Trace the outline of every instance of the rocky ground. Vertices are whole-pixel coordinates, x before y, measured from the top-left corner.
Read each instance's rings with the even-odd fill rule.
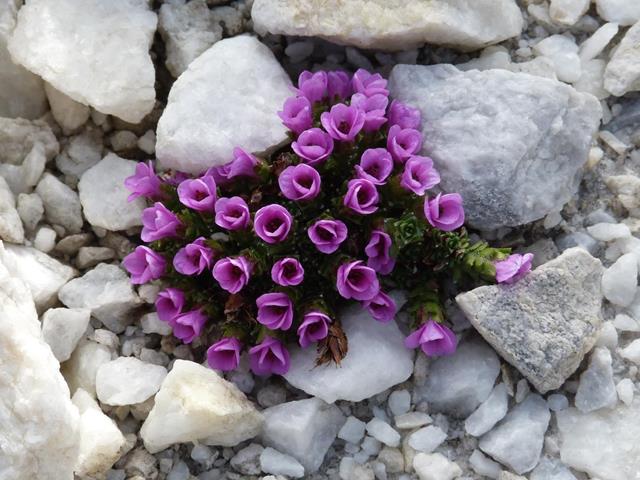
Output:
[[[265,478],[441,480],[455,479],[628,480],[640,478],[640,398],[636,396],[640,358],[640,238],[640,83],[640,3],[633,0],[444,0],[407,2],[383,0],[190,0],[26,0],[0,0],[0,273],[0,479],[132,479],[203,480]],[[259,152],[285,138],[276,113],[299,71],[316,68],[377,70],[389,76],[392,95],[420,107],[424,117],[425,150],[439,165],[445,189],[463,193],[469,225],[494,243],[536,253],[536,270],[514,287],[482,287],[467,293],[452,291],[448,311],[461,341],[455,356],[432,360],[404,349],[405,318],[382,326],[357,310],[344,312],[343,325],[350,338],[350,353],[341,368],[312,368],[313,352],[293,351],[292,369],[284,378],[255,378],[245,366],[223,378],[202,365],[206,344],[181,345],[151,310],[157,286],[132,287],[120,263],[138,239],[143,200],[128,203],[123,181],[141,160],[157,157],[162,166],[191,171],[228,161],[234,145]]]

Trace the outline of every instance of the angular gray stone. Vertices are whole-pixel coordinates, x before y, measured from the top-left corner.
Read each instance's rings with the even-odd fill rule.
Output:
[[[613,376],[612,361],[611,355],[608,349],[604,348],[596,348],[592,353],[588,369],[580,375],[580,382],[576,393],[575,400],[576,407],[581,411],[585,413],[603,408],[615,406],[618,398]]]
[[[601,279],[603,268],[600,261],[581,248],[572,248],[566,250],[561,256],[543,265],[515,284],[484,286],[460,295],[456,299],[458,304],[476,329],[498,352],[506,360],[518,369],[540,393],[559,388],[570,375],[577,369],[585,354],[594,346],[601,321]]]
[[[601,108],[596,98],[589,94],[578,92],[562,82],[498,69],[462,72],[452,65],[419,66],[397,65],[390,74],[389,89],[395,98],[418,108],[422,111],[423,153],[433,158],[442,176],[443,190],[459,192],[463,198],[468,223],[484,230],[528,223],[560,209],[577,191],[592,139],[601,119]]]

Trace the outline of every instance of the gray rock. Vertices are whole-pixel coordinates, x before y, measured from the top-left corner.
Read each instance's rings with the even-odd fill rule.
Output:
[[[576,407],[581,411],[585,413],[603,408],[616,406],[617,400],[617,394],[613,376],[612,361],[611,355],[608,349],[604,348],[596,348],[592,354],[588,369],[580,375],[580,383],[577,390],[575,400]]]
[[[443,190],[458,192],[463,196],[468,224],[487,230],[524,224],[541,218],[552,211],[559,211],[577,190],[592,138],[601,118],[601,109],[597,99],[589,94],[580,93],[562,82],[498,69],[462,72],[452,65],[419,66],[399,65],[392,70],[389,82],[390,91],[395,98],[415,106],[422,111],[424,142],[423,152],[433,158],[442,175]]]
[[[51,174],[45,173],[35,189],[42,200],[47,220],[53,224],[60,225],[73,234],[81,232],[83,221],[80,200],[78,194]]]
[[[570,375],[577,369],[585,354],[594,346],[601,321],[602,294],[600,285],[603,268],[600,261],[581,248],[570,248],[560,256],[535,270],[522,280],[512,285],[484,286],[456,297],[458,304],[474,326],[491,345],[510,363],[514,366],[542,393],[559,388]]]
[[[44,121],[40,120],[31,121],[20,118],[15,119],[5,118],[0,118],[0,143],[3,147],[0,153],[0,163],[15,165],[21,165],[25,159],[34,147],[39,144],[43,146],[45,155],[47,161],[51,160],[59,150],[59,145],[51,129]]]

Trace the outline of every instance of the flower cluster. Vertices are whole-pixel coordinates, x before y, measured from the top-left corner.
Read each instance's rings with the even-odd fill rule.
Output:
[[[156,300],[157,316],[171,325],[175,336],[185,342],[206,346],[209,366],[225,371],[237,368],[242,351],[247,351],[252,370],[258,375],[286,373],[291,363],[287,345],[295,341],[303,348],[318,346],[318,362],[340,361],[347,351],[347,341],[336,313],[348,302],[358,302],[379,322],[391,321],[399,309],[389,292],[393,289],[409,291],[408,309],[413,315],[413,332],[406,339],[407,348],[420,348],[428,355],[446,355],[455,352],[456,336],[443,322],[441,285],[446,279],[467,277],[506,282],[522,277],[530,266],[530,257],[508,257],[504,249],[492,249],[483,243],[470,245],[465,228],[463,203],[460,194],[439,191],[440,176],[431,158],[422,155],[421,115],[419,110],[389,97],[385,78],[360,69],[351,77],[342,71],[301,73],[294,96],[287,99],[278,115],[290,132],[291,143],[267,157],[258,157],[237,147],[229,164],[212,168],[195,178],[176,172],[157,175],[151,163],[139,163],[135,175],[126,180],[132,198],[145,197],[152,203],[143,213],[142,244],[123,261],[135,285],[159,280],[163,287]]]

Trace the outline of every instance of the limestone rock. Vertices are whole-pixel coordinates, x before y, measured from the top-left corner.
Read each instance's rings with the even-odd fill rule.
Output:
[[[260,461],[261,469],[263,472],[295,478],[303,478],[305,472],[304,467],[294,458],[288,455],[279,452],[272,448],[268,447],[263,450],[260,456]]]
[[[176,360],[155,398],[155,404],[144,423],[140,432],[146,448],[151,453],[157,452],[175,443],[198,441],[209,445],[234,446],[243,441],[254,437],[259,433],[263,420],[262,416],[240,390],[213,371],[193,362],[182,360]]]
[[[443,455],[439,453],[430,454],[418,453],[413,460],[413,466],[420,480],[453,480],[462,474],[461,468],[455,463],[450,461]]]
[[[465,420],[465,429],[469,434],[477,437],[482,435],[487,432],[499,421],[506,415],[508,407],[508,396],[506,387],[504,383],[500,383],[493,390],[489,396],[478,408],[478,409]]]
[[[0,239],[8,242],[17,243],[22,243],[24,240],[24,230],[22,221],[16,209],[16,205],[15,198],[12,192],[4,178],[0,176]]]
[[[17,25],[9,41],[8,47],[14,60],[40,76],[54,87],[76,101],[93,107],[100,112],[117,116],[128,122],[137,123],[153,108],[155,101],[155,72],[149,52],[158,19],[143,0],[112,0],[105,2],[98,0],[30,0],[18,13]]]
[[[613,407],[617,402],[617,394],[613,376],[612,361],[611,355],[608,349],[604,348],[596,348],[592,354],[588,369],[581,375],[579,384],[575,399],[576,407],[582,412],[587,413],[602,408]]]
[[[143,362],[134,357],[120,357],[100,366],[97,372],[96,381],[96,390],[99,401],[108,405],[130,405],[144,402],[157,392],[167,374],[166,367]]]
[[[392,70],[389,82],[390,93],[397,99],[419,108],[422,113],[423,153],[433,158],[442,176],[443,190],[459,192],[463,198],[468,223],[484,230],[524,224],[541,218],[551,212],[559,211],[577,190],[594,133],[600,121],[601,107],[592,95],[578,92],[561,82],[503,70],[461,72],[452,65],[418,66],[399,65]]]
[[[59,362],[63,362],[69,359],[72,353],[85,333],[89,324],[90,318],[90,311],[86,309],[53,308],[46,311],[42,317],[42,332],[44,340],[49,344],[54,355]]]
[[[600,286],[603,267],[600,262],[582,248],[570,248],[557,258],[543,265],[518,282],[512,285],[485,286],[460,295],[456,299],[460,307],[477,330],[505,359],[514,366],[542,393],[559,388],[578,367],[584,356],[594,346],[601,321],[601,308],[602,296]]]
[[[550,17],[556,22],[565,25],[574,25],[587,11],[590,5],[590,0],[551,0],[549,10]]]
[[[621,96],[628,92],[633,91],[640,90],[640,52],[637,47],[640,42],[640,20],[625,33],[625,34],[606,67],[604,74],[604,86],[607,91],[616,96]]]
[[[578,47],[575,41],[563,35],[556,34],[545,38],[539,42],[533,47],[533,51],[537,54],[548,58],[552,61],[556,73],[559,80],[570,83],[578,81],[581,75],[581,62],[578,53]]]
[[[81,341],[73,353],[68,361],[64,363],[62,371],[71,392],[73,394],[79,389],[84,390],[94,397],[96,396],[96,376],[98,370],[101,365],[110,361],[112,357],[112,352],[107,346],[91,341]]]
[[[640,20],[640,6],[637,2],[622,0],[595,0],[598,15],[607,21],[614,22],[626,26],[631,25]]]
[[[286,130],[276,113],[291,94],[291,81],[268,48],[253,37],[244,35],[219,41],[197,58],[172,86],[166,107],[158,123],[156,153],[161,166],[191,173],[199,173],[212,166],[222,165],[232,160],[232,151],[237,145],[250,152],[264,151],[286,139]]]
[[[0,163],[14,165],[21,165],[25,159],[35,146],[39,144],[44,147],[43,152],[47,161],[51,160],[59,151],[59,145],[50,127],[44,122],[40,120],[31,121],[20,118],[14,119],[0,117],[0,144],[4,147],[0,151]],[[1,170],[0,173],[5,174]]]
[[[577,480],[575,476],[571,472],[563,463],[557,460],[543,457],[537,467],[530,474],[529,480]]]
[[[83,221],[80,200],[77,193],[63,183],[50,173],[45,173],[36,187],[36,191],[42,200],[44,206],[46,219],[53,224],[62,226],[71,233],[78,233],[82,230]]]
[[[604,295],[611,303],[623,307],[627,307],[633,302],[638,286],[638,256],[632,253],[629,253],[622,256],[612,265],[605,271],[602,277],[602,291]]]
[[[90,114],[90,109],[87,105],[77,102],[46,82],[45,89],[53,117],[66,133],[72,132],[78,129],[88,121]]]
[[[328,3],[321,0],[254,0],[252,12],[254,27],[259,34],[269,33],[296,36],[320,37],[336,43],[377,50],[406,50],[428,43],[458,47],[465,50],[476,49],[519,35],[523,26],[522,14],[516,4],[510,0],[489,1],[481,0],[470,3],[459,0],[448,0],[400,2],[354,0]]]

